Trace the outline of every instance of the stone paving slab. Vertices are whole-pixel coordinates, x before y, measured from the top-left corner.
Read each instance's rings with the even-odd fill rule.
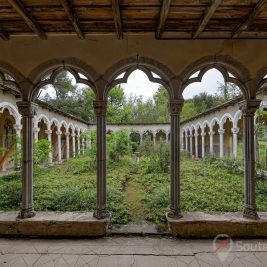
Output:
[[[222,260],[218,253],[214,249],[212,239],[180,239],[168,237],[123,237],[115,236],[96,239],[12,239],[4,238],[0,239],[0,266],[16,266],[20,267],[41,266],[65,266],[118,267],[144,267],[149,266],[153,267],[202,266],[267,266],[267,239],[234,239],[232,248],[226,258]]]

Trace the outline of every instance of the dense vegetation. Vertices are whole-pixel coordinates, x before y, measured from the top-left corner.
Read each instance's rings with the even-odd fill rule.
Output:
[[[132,95],[127,99],[121,86],[116,86],[110,92],[108,98],[108,102],[107,121],[111,123],[125,123],[129,122],[148,123],[155,122],[160,123],[169,122],[168,101],[168,94],[166,89],[160,86],[155,94],[150,98],[145,101],[141,96]],[[94,122],[95,120],[95,115],[93,109],[94,92],[90,88],[86,87],[78,87],[74,85],[71,76],[66,73],[68,72],[62,72],[57,76],[53,85],[55,91],[55,95],[51,94],[51,88],[49,92],[44,90],[40,97],[40,99],[66,112],[82,118],[87,121]],[[230,83],[218,84],[217,93],[213,95],[205,93],[201,93],[195,96],[191,99],[186,99],[181,116],[182,121],[213,107],[219,105],[236,97],[240,94],[238,87]]]
[[[108,135],[108,170],[107,174],[108,184],[108,208],[112,214],[112,223],[125,223],[132,221],[136,223],[143,221],[160,224],[165,222],[165,213],[168,209],[169,203],[169,176],[170,156],[169,145],[164,142],[159,142],[155,147],[151,145],[151,141],[146,139],[139,149],[140,155],[139,159],[132,153],[133,143],[129,140],[126,130]],[[181,199],[183,211],[201,211],[210,212],[243,211],[243,181],[242,166],[232,160],[200,159],[193,159],[183,154],[181,164]],[[91,211],[95,208],[96,196],[96,175],[95,144],[93,141],[93,148],[87,151],[85,156],[76,158],[64,163],[45,170],[41,170],[42,163],[36,162],[36,166],[40,165],[39,168],[35,168],[34,185],[34,202],[36,210],[69,211]],[[21,194],[21,181],[18,173],[0,177],[0,210],[19,210]],[[258,210],[267,211],[266,192],[264,184],[258,183],[257,192],[257,200]],[[43,153],[47,153],[47,148],[43,149]]]

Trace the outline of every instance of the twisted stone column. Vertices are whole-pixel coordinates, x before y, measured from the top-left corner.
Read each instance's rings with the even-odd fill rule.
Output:
[[[97,219],[101,219],[109,217],[109,213],[106,207],[106,117],[107,105],[107,101],[101,100],[97,100],[93,102],[96,115],[96,120],[97,128],[96,126],[97,134],[97,197],[96,210],[94,211],[94,215]]]
[[[33,204],[33,117],[36,115],[38,106],[34,102],[19,101],[17,103],[18,109],[22,117],[23,133],[22,131],[23,139],[22,147],[23,149],[22,174],[22,195],[21,210],[17,218],[25,219],[23,218],[32,218],[35,214]]]
[[[255,149],[254,144],[255,146],[254,139],[254,115],[260,104],[261,100],[252,99],[254,100],[244,100],[239,103],[239,107],[243,114],[244,150],[244,187],[245,185],[244,191],[245,195],[244,204],[244,211],[243,216],[247,218],[254,219],[259,219],[256,209],[256,203],[255,188],[256,184],[255,169]]]
[[[51,149],[52,147],[52,130],[46,130],[45,133],[47,134],[50,147]],[[51,150],[49,153],[49,164],[52,164],[53,160],[53,154]]]
[[[181,218],[182,216],[180,206],[180,113],[182,109],[183,105],[183,100],[171,100],[169,104],[169,109],[171,117],[171,170],[170,179],[171,177],[170,193],[171,199],[170,210],[167,217],[176,218]]]
[[[69,138],[70,134],[68,133],[65,134],[66,138],[66,160],[69,160],[70,156],[70,142],[69,144],[70,140]]]
[[[214,148],[213,150],[214,147],[214,144],[213,139],[215,132],[214,131],[210,131],[209,133],[210,137],[210,156],[213,156],[214,152]]]
[[[238,135],[237,137],[239,130],[239,128],[233,128],[231,129],[233,136],[233,157],[236,161],[237,157],[237,151],[238,139]]]
[[[224,136],[225,130],[223,129],[219,129],[218,131],[219,135],[220,145],[220,157],[222,158],[224,155]]]

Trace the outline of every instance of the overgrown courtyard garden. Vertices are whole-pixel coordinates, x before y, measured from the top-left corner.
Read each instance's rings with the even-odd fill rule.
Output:
[[[169,199],[169,173],[170,145],[164,141],[158,142],[154,147],[149,139],[145,139],[142,145],[133,142],[129,139],[126,131],[115,132],[107,135],[108,153],[107,175],[108,185],[108,209],[111,213],[111,220],[113,224],[139,223],[144,221],[148,223],[159,224],[164,224],[166,220],[164,215],[168,211]],[[182,154],[181,161],[181,200],[183,212],[190,211],[203,211],[209,213],[239,211],[243,211],[243,172],[241,164],[229,159],[216,159],[210,158],[198,159]],[[91,148],[87,150],[84,156],[74,158],[67,162],[50,167],[46,167],[45,156],[42,163],[36,158],[34,182],[34,202],[36,211],[94,211],[96,200],[96,151],[94,141]],[[19,210],[21,198],[21,183],[20,172],[0,177],[0,210]],[[257,188],[257,206],[259,211],[267,211],[267,204],[266,200],[267,192],[263,183],[259,181]],[[40,144],[35,146],[40,158]]]

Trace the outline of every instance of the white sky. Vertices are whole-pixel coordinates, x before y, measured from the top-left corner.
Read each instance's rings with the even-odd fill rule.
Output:
[[[159,84],[150,82],[148,78],[145,73],[140,70],[134,70],[129,77],[127,83],[121,84],[121,86],[124,90],[126,97],[129,97],[130,95],[143,96],[143,100],[147,100],[148,98],[152,98],[153,94],[156,92],[160,85]],[[201,92],[206,92],[210,94],[215,94],[218,86],[218,82],[225,83],[222,75],[219,71],[215,69],[211,69],[204,75],[201,83],[194,83],[190,85],[184,90],[183,97],[186,99],[191,98],[195,95],[199,94]],[[47,92],[54,95],[54,90],[48,86],[48,90],[42,92],[42,95]],[[73,80],[74,83],[74,77]]]
[[[148,78],[145,73],[139,70],[136,70],[130,75],[126,84],[121,84],[127,97],[131,94],[136,95],[142,95],[144,100],[149,99],[147,98],[152,97],[160,85],[155,83],[150,82]],[[195,95],[199,94],[201,92],[206,92],[210,94],[216,93],[218,85],[218,82],[224,83],[223,77],[221,73],[215,69],[210,70],[204,75],[201,83],[194,83],[188,86],[183,93],[183,97],[186,99],[191,98]]]

